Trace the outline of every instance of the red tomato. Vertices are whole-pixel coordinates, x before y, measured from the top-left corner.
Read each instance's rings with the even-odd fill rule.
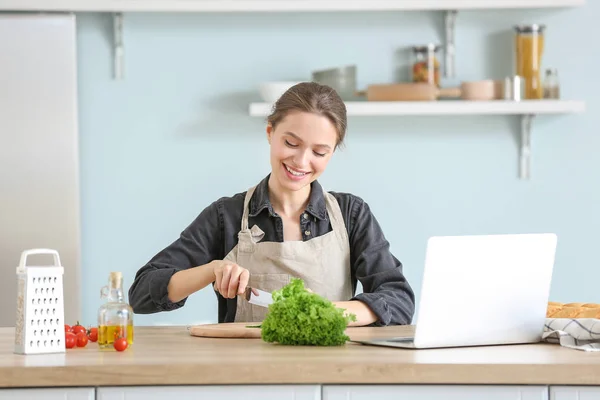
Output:
[[[88,337],[91,342],[96,342],[98,339],[98,329],[94,327],[89,330]]]
[[[71,328],[71,331],[76,335],[81,332],[85,334],[86,332],[85,328],[81,325],[79,323],[75,325]]]
[[[66,332],[65,335],[65,344],[66,348],[72,348],[76,346],[77,340],[76,336],[74,333],[70,332]]]
[[[68,325],[66,324],[64,325],[65,329],[65,333],[67,332],[71,332],[71,327]]]
[[[124,327],[117,327],[119,328],[115,328],[114,333],[114,337],[115,341],[117,339],[125,336],[125,332],[123,328]]]
[[[128,343],[126,338],[120,338],[116,340],[115,340],[113,345],[116,350],[119,351],[123,351],[128,347]]]
[[[77,346],[80,347],[84,347],[86,346],[88,342],[88,338],[85,332],[78,332],[76,336],[77,342]]]

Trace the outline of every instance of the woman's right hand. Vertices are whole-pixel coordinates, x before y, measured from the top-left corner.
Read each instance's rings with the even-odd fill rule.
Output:
[[[245,291],[249,281],[250,274],[248,270],[232,262],[224,260],[215,260],[211,262],[213,273],[215,278],[214,283],[214,289],[220,293],[224,298],[234,298]]]

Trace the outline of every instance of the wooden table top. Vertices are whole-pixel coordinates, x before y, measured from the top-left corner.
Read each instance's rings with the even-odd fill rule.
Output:
[[[0,328],[0,387],[159,385],[248,384],[539,384],[567,384],[600,385],[600,353],[590,353],[561,347],[556,344],[540,344],[418,350],[377,347],[348,342],[345,346],[327,347],[285,346],[264,342],[260,339],[224,339],[193,337],[185,326],[167,327],[136,327],[134,344],[124,352],[100,350],[95,343],[89,343],[86,348],[69,349],[63,354],[39,355],[18,355],[13,353],[14,328]],[[413,328],[405,326],[389,327],[348,328],[350,339],[412,335]]]

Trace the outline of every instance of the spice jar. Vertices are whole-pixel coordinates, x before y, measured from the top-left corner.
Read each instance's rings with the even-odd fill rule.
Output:
[[[423,46],[415,46],[412,48],[413,52],[412,69],[412,82],[421,82],[433,84],[440,86],[440,64],[436,54],[440,47],[439,45],[432,44],[428,44]]]
[[[516,44],[516,75],[523,77],[525,89],[525,99],[542,99],[544,93],[541,78],[541,63],[544,50],[544,34],[545,26],[534,24],[533,25],[515,26],[516,36],[515,40]]]
[[[560,83],[557,69],[547,69],[544,82],[544,99],[560,99]]]

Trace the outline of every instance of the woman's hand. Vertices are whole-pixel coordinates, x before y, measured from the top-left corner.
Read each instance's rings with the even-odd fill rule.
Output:
[[[223,260],[215,260],[210,263],[212,266],[212,270],[215,278],[214,283],[214,289],[220,293],[224,298],[234,298],[239,294],[244,293],[248,284],[250,274],[248,270],[234,263]]]
[[[213,288],[225,298],[235,298],[235,296],[244,292],[248,284],[249,278],[249,271],[232,262],[221,260],[214,260],[214,261],[192,268],[179,271],[172,275],[167,288],[169,300],[174,303],[178,302],[209,285],[213,283]]]
[[[356,315],[356,321],[350,321],[348,324],[349,327],[354,326],[364,326],[369,325],[377,321],[378,317],[373,312],[366,304],[358,300],[353,300],[349,301],[343,301],[333,302],[334,306],[345,310],[344,315],[352,314]]]

